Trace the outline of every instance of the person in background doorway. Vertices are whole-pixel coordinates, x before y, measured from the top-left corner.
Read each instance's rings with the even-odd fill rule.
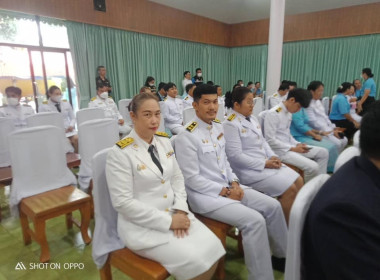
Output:
[[[192,79],[192,81],[194,84],[198,82],[202,82],[203,84],[203,79],[204,81],[203,76],[202,70],[201,68],[197,68],[196,70],[196,74],[195,75]]]
[[[103,66],[98,66],[97,69],[98,75],[96,78],[96,86],[97,88],[101,86],[105,86],[108,88],[106,89],[109,95],[113,94],[112,93],[112,87],[109,80],[106,77],[106,68]]]

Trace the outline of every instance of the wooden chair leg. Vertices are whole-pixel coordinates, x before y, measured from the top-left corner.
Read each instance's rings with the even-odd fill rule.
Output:
[[[32,240],[30,233],[30,229],[29,225],[28,218],[25,213],[20,210],[22,209],[19,209],[20,222],[21,224],[22,232],[23,236],[24,244],[27,245],[31,244]]]
[[[66,215],[66,223],[67,229],[72,229],[73,225],[72,214],[72,212],[68,213]]]
[[[219,261],[215,274],[216,279],[220,280],[224,280],[225,278],[225,257],[222,257]],[[225,249],[226,247],[226,243],[227,233],[225,230],[218,228],[210,228],[213,232],[221,241],[224,247]]]
[[[81,214],[81,224],[80,228],[83,240],[84,240],[85,244],[89,244],[91,241],[91,239],[88,234],[88,228],[90,223],[91,215],[91,206],[90,202],[87,202],[79,209]]]
[[[239,232],[238,239],[238,250],[241,255],[244,255],[244,251],[242,241],[242,237],[241,232]]]
[[[40,244],[41,248],[40,262],[48,262],[50,259],[49,247],[46,236],[45,220],[40,219],[36,219],[34,222],[35,234],[36,241]]]
[[[112,274],[110,261],[110,257],[109,256],[106,262],[103,267],[99,270],[100,275],[100,279],[103,280],[112,280]]]

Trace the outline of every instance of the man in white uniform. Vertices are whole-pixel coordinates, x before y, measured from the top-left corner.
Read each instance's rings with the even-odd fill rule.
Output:
[[[189,108],[193,108],[193,106],[192,104],[194,100],[193,97],[193,93],[196,86],[195,84],[187,84],[186,87],[186,91],[187,95],[183,100],[183,109]]]
[[[112,98],[108,96],[108,94],[107,87],[105,86],[99,85],[101,86],[97,86],[97,96],[92,98],[88,106],[90,108],[102,108],[105,112],[105,117],[107,118],[111,118],[117,120],[119,125],[119,133],[123,135],[124,136],[128,134],[128,133],[133,129],[125,124],[124,125],[124,120],[122,116],[119,112],[116,104]]]
[[[14,123],[16,129],[25,128],[27,127],[26,118],[36,113],[30,105],[23,104],[23,105],[20,104],[20,100],[22,95],[22,92],[20,88],[11,86],[6,88],[5,91],[7,98],[7,105],[1,106],[0,109],[0,117],[4,117],[13,119]]]
[[[310,147],[295,140],[290,133],[290,127],[292,119],[292,113],[298,112],[302,107],[307,108],[309,105],[311,98],[311,93],[307,90],[298,88],[289,92],[287,100],[282,102],[268,111],[265,115],[264,124],[264,131],[265,137],[273,152],[277,154],[283,162],[293,165],[304,171],[306,183],[316,175],[326,173],[329,154],[327,149],[315,146]]]
[[[193,211],[212,219],[236,226],[242,232],[245,260],[249,273],[249,280],[273,279],[273,272],[271,264],[271,251],[276,257],[284,258],[286,254],[287,238],[287,229],[285,219],[279,202],[272,198],[245,186],[239,184],[239,181],[229,165],[225,151],[225,140],[223,134],[223,128],[219,121],[215,119],[218,108],[218,100],[215,86],[201,85],[194,90],[194,105],[196,116],[193,121],[187,126],[185,131],[178,135],[175,141],[177,159],[185,179],[185,184],[188,196],[188,201]]]
[[[177,97],[178,93],[176,85],[174,83],[168,82],[164,87],[165,92],[167,93],[167,97],[165,101],[164,112],[164,119],[166,128],[170,130],[173,135],[179,134],[180,132],[184,130],[183,123],[183,100]]]
[[[270,109],[279,104],[287,99],[287,95],[289,91],[289,84],[287,83],[282,83],[279,87],[278,91],[271,96],[269,98],[269,102],[268,109]]]

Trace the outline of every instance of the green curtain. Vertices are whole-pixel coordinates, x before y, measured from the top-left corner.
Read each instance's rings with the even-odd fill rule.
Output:
[[[196,67],[201,67],[206,81],[211,80],[226,88],[231,84],[229,64],[230,50],[226,48],[196,43],[127,31],[73,22],[67,22],[66,24],[81,96],[81,108],[87,107],[90,98],[96,94],[95,78],[97,74],[96,69],[99,64],[107,67],[107,75],[113,88],[113,95],[116,101],[123,98],[130,98],[136,94],[144,83],[147,76],[153,76],[156,80],[156,85],[162,81],[176,83],[181,95],[183,91],[182,87],[183,71],[188,70],[194,74]]]

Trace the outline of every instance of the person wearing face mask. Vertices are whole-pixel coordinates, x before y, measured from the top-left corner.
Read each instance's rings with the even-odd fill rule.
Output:
[[[97,69],[98,75],[96,78],[96,86],[106,86],[109,94],[110,96],[112,93],[112,87],[109,80],[106,77],[106,68],[103,66],[98,66]]]
[[[238,80],[237,83],[238,85],[239,83],[240,87],[244,87],[244,83],[243,80]]]
[[[154,77],[150,76],[149,75],[146,79],[144,86],[147,87],[149,87],[151,91],[151,92],[155,94],[156,92],[155,80]]]
[[[43,102],[39,110],[39,113],[44,112],[60,112],[63,118],[66,136],[74,148],[74,152],[78,154],[78,140],[77,131],[75,130],[75,126],[76,120],[73,111],[72,107],[68,101],[62,98],[62,94],[60,89],[56,86],[51,86],[48,90],[47,94],[48,100]]]
[[[97,89],[97,96],[92,98],[88,106],[90,108],[101,108],[104,110],[106,119],[107,118],[111,118],[117,120],[119,125],[119,132],[121,135],[125,135],[129,133],[132,129],[132,128],[126,125],[122,116],[119,112],[116,104],[112,98],[112,97],[108,96],[107,86],[98,86]]]
[[[202,82],[203,84],[203,79],[204,81],[202,74],[202,70],[201,68],[197,68],[196,70],[196,74],[197,75],[193,76],[192,81],[195,85],[195,83]]]
[[[13,119],[16,129],[24,128],[27,126],[26,122],[26,118],[36,113],[30,105],[22,104],[21,106],[20,101],[22,94],[21,88],[11,86],[4,89],[7,97],[7,105],[1,106],[0,109],[0,117],[4,117]]]

